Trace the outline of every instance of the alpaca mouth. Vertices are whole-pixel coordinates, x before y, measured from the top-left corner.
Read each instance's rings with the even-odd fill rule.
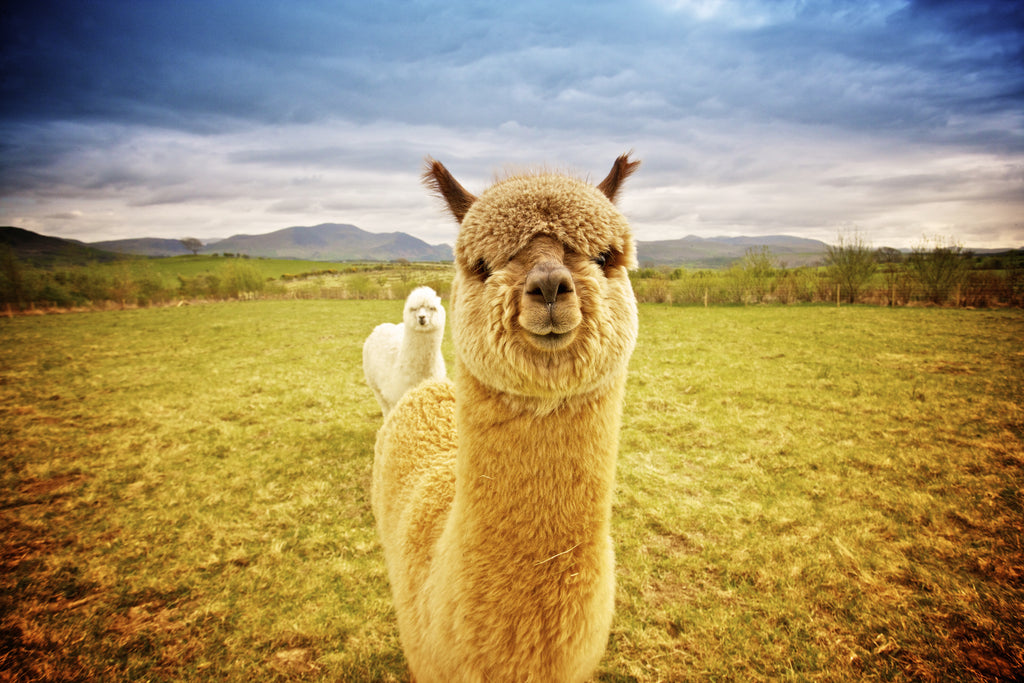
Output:
[[[528,338],[531,343],[540,350],[549,351],[555,351],[563,349],[571,343],[575,337],[574,330],[562,333],[552,332],[545,334],[528,333]]]

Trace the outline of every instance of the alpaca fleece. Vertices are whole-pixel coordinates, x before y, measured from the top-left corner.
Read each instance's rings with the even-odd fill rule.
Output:
[[[614,607],[614,557],[609,532],[620,421],[627,366],[638,335],[636,306],[626,270],[636,259],[628,223],[612,203],[623,180],[639,165],[623,155],[598,187],[553,173],[513,177],[497,183],[477,198],[465,191],[439,163],[432,161],[426,177],[460,223],[450,314],[456,357],[454,381],[427,381],[405,394],[385,419],[376,440],[372,502],[391,583],[401,641],[415,681],[585,681],[591,676],[605,650]]]

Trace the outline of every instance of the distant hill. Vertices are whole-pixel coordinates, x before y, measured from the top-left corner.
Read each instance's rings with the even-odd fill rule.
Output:
[[[255,257],[280,258],[322,261],[390,261],[402,258],[412,261],[452,261],[452,249],[448,244],[432,245],[403,232],[371,233],[349,224],[324,223],[319,225],[291,227],[260,235],[241,234],[205,244],[199,253],[237,253]],[[821,241],[788,236],[700,238],[693,235],[674,240],[637,242],[638,260],[642,266],[685,266],[691,268],[724,268],[742,257],[750,249],[765,246],[788,267],[823,261],[827,246]],[[63,265],[112,260],[128,255],[146,257],[165,257],[191,254],[177,239],[142,238],[102,241],[89,244],[41,235],[17,228],[0,228],[0,244],[7,244],[21,260],[38,265]]]
[[[296,226],[260,235],[237,235],[204,245],[199,253],[237,253],[255,257],[280,258],[319,261],[391,261],[399,259],[424,262],[453,260],[452,247],[446,244],[432,245],[403,232],[371,233],[349,224],[326,223],[314,226]],[[776,259],[787,267],[824,263],[828,245],[821,241],[784,235],[703,238],[690,235],[679,239],[637,242],[638,260],[641,266],[682,266],[693,269],[711,269],[726,268],[743,257],[751,249],[767,248]],[[0,246],[7,245],[20,260],[39,266],[71,265],[124,258],[128,255],[147,257],[179,256],[191,253],[177,239],[140,238],[86,243],[41,235],[15,227],[1,227]],[[1004,249],[978,249],[974,253],[998,256],[1017,252]]]
[[[191,250],[187,249],[180,240],[174,239],[150,238],[133,238],[89,243],[92,247],[122,254],[155,257],[166,257],[192,254]]]
[[[371,233],[349,224],[326,223],[314,226],[297,226],[257,235],[240,234],[204,245],[200,253],[239,253],[251,256],[324,261],[388,261],[404,258],[410,261],[450,261],[453,257],[450,245],[432,245],[403,232]],[[743,257],[747,250],[766,246],[778,258],[790,266],[802,265],[822,260],[826,252],[826,243],[815,240],[786,236],[700,238],[692,235],[678,239],[637,243],[638,259],[642,265],[683,265],[693,268],[722,268]],[[191,254],[177,239],[138,238],[90,243],[90,246],[108,251],[139,256],[162,257]]]
[[[0,227],[0,245],[6,246],[21,261],[36,266],[46,267],[55,266],[82,265],[92,262],[105,262],[120,259],[120,255],[85,244],[78,241],[46,236],[27,230],[15,227]]]
[[[749,237],[721,237],[703,238],[690,235],[676,240],[642,241],[637,243],[638,261],[643,266],[657,265],[684,266],[691,268],[724,268],[744,256],[748,250],[766,247],[780,261],[790,267],[813,264],[823,261],[827,252],[827,244],[817,240],[782,235]]]
[[[415,237],[402,232],[382,233],[371,233],[352,225],[327,223],[314,226],[304,226],[292,227],[261,235],[237,235],[205,245],[201,252],[206,253],[238,253],[252,256],[327,261],[388,261],[402,258],[412,261],[450,261],[453,257],[451,247],[447,245],[431,245]]]

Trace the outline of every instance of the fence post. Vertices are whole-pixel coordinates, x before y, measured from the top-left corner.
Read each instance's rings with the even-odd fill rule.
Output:
[[[706,287],[704,291],[704,307],[707,308],[708,306],[708,288]]]
[[[837,284],[836,291],[836,300],[837,308],[840,307],[840,297],[841,285]]]

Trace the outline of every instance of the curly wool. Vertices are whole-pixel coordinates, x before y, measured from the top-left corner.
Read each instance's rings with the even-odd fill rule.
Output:
[[[483,193],[466,214],[456,242],[456,261],[461,271],[472,272],[481,260],[488,265],[505,263],[538,234],[549,234],[578,253],[597,255],[609,247],[622,254],[626,268],[636,267],[635,249],[625,218],[598,189],[582,181],[562,175],[540,174],[514,176],[496,184]],[[516,230],[503,229],[510,225],[516,226]]]
[[[611,507],[626,370],[637,336],[637,310],[626,267],[636,261],[629,225],[611,203],[622,181],[637,166],[623,156],[597,189],[561,175],[519,177],[498,183],[478,199],[465,191],[440,164],[433,163],[429,177],[461,225],[450,309],[456,358],[454,382],[425,382],[407,393],[387,416],[376,438],[372,503],[389,575],[402,645],[414,679],[420,683],[439,681],[584,681],[591,676],[605,649],[614,609],[614,558],[610,536]],[[526,285],[541,272],[559,273],[561,284],[548,302]],[[562,321],[554,339],[529,329],[537,313]]]

